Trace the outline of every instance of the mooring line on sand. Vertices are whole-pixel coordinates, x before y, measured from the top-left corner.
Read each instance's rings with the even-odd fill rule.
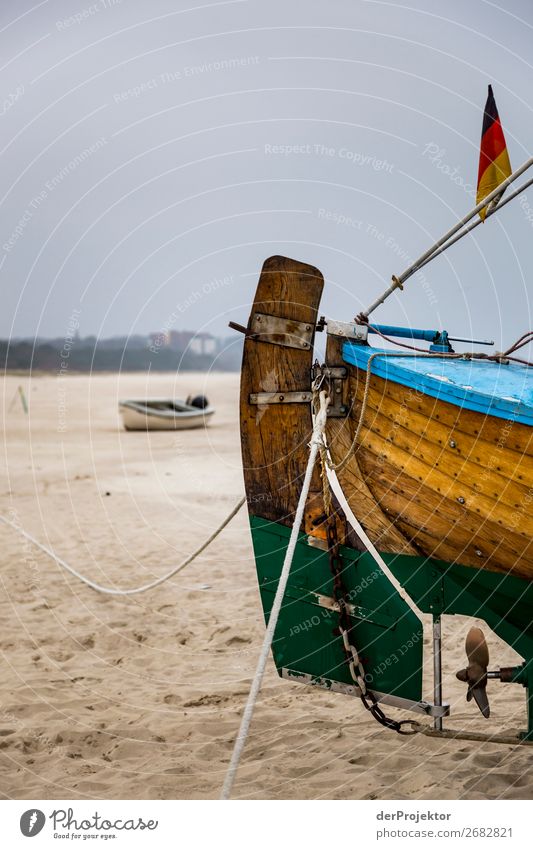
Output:
[[[263,642],[239,729],[221,793],[221,801],[229,799],[240,760],[248,735],[256,702],[259,694],[275,630],[279,616],[298,539],[298,535],[303,519],[305,506],[318,453],[323,444],[323,436],[327,419],[327,406],[329,402],[324,391],[320,391],[320,409],[315,418],[308,462],[282,569]]]
[[[22,536],[38,548],[71,574],[96,591],[104,594],[123,596],[138,594],[157,587],[180,572],[195,559],[212,543],[235,516],[246,501],[243,496],[213,533],[190,555],[183,561],[167,573],[151,582],[136,588],[126,589],[120,589],[102,586],[93,581],[80,573],[46,546],[41,543],[34,537],[14,522],[0,515],[0,521],[18,532]]]

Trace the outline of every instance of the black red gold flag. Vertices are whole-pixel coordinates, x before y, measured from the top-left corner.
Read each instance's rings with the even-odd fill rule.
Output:
[[[503,182],[512,172],[511,166],[506,144],[491,85],[488,86],[488,96],[484,111],[479,164],[476,203],[478,204]],[[483,221],[486,216],[488,207],[484,207],[479,214]],[[500,198],[501,194],[490,205],[496,205]]]

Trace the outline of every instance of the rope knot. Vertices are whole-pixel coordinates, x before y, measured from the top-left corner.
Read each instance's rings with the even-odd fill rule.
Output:
[[[323,435],[327,421],[327,409],[330,403],[330,399],[325,390],[320,390],[318,394],[319,400],[319,408],[316,414],[313,430],[313,435],[311,441],[311,445],[315,444],[320,447],[324,445],[323,440]]]

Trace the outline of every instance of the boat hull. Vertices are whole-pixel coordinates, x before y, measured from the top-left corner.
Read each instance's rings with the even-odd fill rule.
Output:
[[[137,403],[120,403],[119,407],[124,427],[127,431],[166,430],[182,430],[206,427],[214,412],[211,408],[186,412],[167,413],[163,414]]]
[[[533,579],[533,520],[531,509],[533,498],[533,427],[457,406],[391,380],[372,375],[358,446],[338,476],[348,503],[376,547],[382,552],[419,554],[448,562]],[[346,397],[351,412],[346,420],[330,419],[327,428],[328,443],[334,463],[339,463],[349,451],[361,415],[367,371],[347,363]],[[342,356],[342,343],[334,338],[328,341],[328,362]]]
[[[438,470],[442,461],[426,452],[446,449],[442,443],[461,434],[460,452],[453,462],[475,462],[466,437],[480,435],[490,447],[494,422],[479,422],[479,434],[470,433],[467,420],[448,421],[449,410],[437,408],[434,416],[407,403],[400,391],[372,380],[370,415],[365,433],[367,456],[355,452],[338,476],[347,501],[381,556],[376,557],[349,524],[341,506],[333,497],[332,510],[326,511],[319,466],[315,467],[271,648],[279,675],[295,683],[309,684],[355,697],[362,693],[353,678],[339,627],[338,565],[342,568],[342,606],[348,617],[347,633],[364,667],[366,682],[380,703],[436,717],[446,716],[450,707],[442,703],[440,684],[433,705],[423,700],[423,628],[418,612],[430,614],[438,631],[443,614],[464,614],[481,618],[527,661],[513,671],[515,681],[526,686],[528,710],[528,739],[533,739],[533,592],[525,536],[517,563],[502,561],[489,551],[483,559],[474,552],[471,564],[458,563],[472,550],[449,537],[449,528],[465,527],[465,513],[455,523],[442,509],[441,500],[452,502],[456,491],[443,493],[433,508],[419,502],[429,494],[420,490],[418,502],[404,494],[400,506],[383,502],[386,493],[377,490],[381,479],[374,474],[375,457],[380,457],[393,483],[405,462],[383,456],[383,446],[368,447],[375,434],[387,434],[405,408],[410,418],[406,431],[424,441],[423,459]],[[272,257],[264,263],[246,333],[241,374],[240,418],[244,481],[263,613],[268,623],[286,553],[308,460],[312,423],[310,402],[313,335],[294,340],[295,325],[314,330],[324,280],[317,269],[283,257]],[[341,460],[352,443],[366,375],[350,367],[338,399],[350,410],[348,416],[328,419],[327,436],[335,460]],[[327,366],[343,368],[343,339],[328,337]],[[324,531],[333,522],[339,542],[335,564]],[[414,455],[423,448],[394,438],[394,447],[420,462]],[[445,522],[445,527],[427,542],[423,522]],[[518,484],[527,486],[528,468],[516,474],[506,465],[505,474]],[[487,507],[487,519],[478,519],[474,531],[479,535],[494,518]],[[425,512],[405,519],[404,509],[412,502]],[[414,464],[407,467],[417,487],[425,482]],[[500,488],[506,499],[518,498],[515,489]],[[465,501],[466,514],[478,516],[476,505]],[[417,435],[415,414],[428,422]],[[493,496],[496,525],[504,514],[496,511],[500,500]],[[433,478],[427,489],[433,494],[440,482]],[[491,470],[503,475],[504,467],[490,463]],[[274,331],[271,335],[260,330],[266,322]],[[394,490],[386,478],[385,489]],[[424,553],[441,551],[447,556]]]
[[[282,257],[271,257],[263,267],[245,337],[240,390],[240,426],[244,478],[259,587],[265,618],[268,622],[307,465],[312,428],[310,375],[313,358],[313,335],[324,278],[316,268]],[[274,661],[280,675],[296,683],[306,683],[354,696],[359,693],[348,667],[338,629],[339,614],[325,532],[326,514],[320,468],[315,466],[287,588],[273,642]],[[420,702],[422,692],[422,654],[423,636],[421,622],[370,557],[362,553],[363,546],[347,522],[339,503],[333,498],[333,511],[343,559],[343,577],[350,603],[351,635],[357,644],[379,701],[404,707]],[[383,661],[403,646],[402,677],[393,674],[391,664]],[[257,316],[274,319],[275,333],[254,334]],[[281,402],[257,404],[260,393],[277,394]],[[282,322],[288,332],[279,331],[278,323]],[[299,338],[297,328],[310,335]]]

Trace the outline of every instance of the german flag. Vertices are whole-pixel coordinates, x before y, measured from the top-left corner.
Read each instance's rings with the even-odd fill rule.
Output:
[[[484,111],[479,164],[476,203],[478,204],[503,182],[512,172],[509,156],[491,85],[488,85],[488,96]],[[484,221],[489,207],[485,207],[479,212],[480,218]],[[495,205],[499,201],[501,194],[488,206]]]

